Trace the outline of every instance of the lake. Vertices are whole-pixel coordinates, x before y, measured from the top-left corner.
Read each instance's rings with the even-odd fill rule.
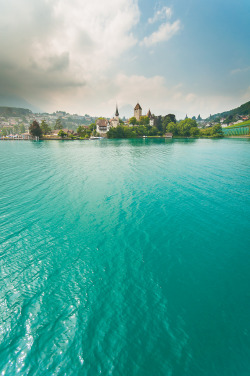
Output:
[[[133,140],[59,141],[0,141],[0,375],[11,376],[19,375],[90,376],[102,375],[141,376],[246,376],[250,374],[250,220],[250,139],[204,139],[190,140],[138,139]]]

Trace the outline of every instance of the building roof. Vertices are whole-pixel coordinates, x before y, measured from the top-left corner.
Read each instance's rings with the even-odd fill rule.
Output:
[[[147,114],[148,117],[150,118],[152,115],[150,109],[149,110]]]
[[[108,123],[109,122],[105,119],[99,119],[96,121],[96,125],[103,127],[107,127]]]
[[[116,104],[116,109],[115,116],[119,116],[118,107]]]
[[[140,106],[138,102],[134,109],[135,110],[140,110],[138,109],[142,110],[141,106]]]

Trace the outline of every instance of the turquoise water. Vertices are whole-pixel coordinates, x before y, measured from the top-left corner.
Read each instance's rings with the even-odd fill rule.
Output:
[[[127,140],[27,142],[23,141],[0,141],[0,375],[49,375],[194,376],[246,376],[250,374],[250,233],[249,229],[250,207],[249,185],[250,181],[250,140]]]

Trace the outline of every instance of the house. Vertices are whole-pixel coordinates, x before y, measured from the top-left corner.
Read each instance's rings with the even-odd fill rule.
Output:
[[[96,131],[101,135],[106,135],[106,134],[112,126],[116,128],[119,124],[119,116],[118,107],[116,104],[116,108],[115,117],[109,120],[104,118],[101,118],[97,119],[96,124]]]
[[[99,135],[103,135],[105,134],[109,131],[110,127],[110,124],[108,120],[103,118],[101,118],[96,121],[96,129],[97,133],[101,134]]]
[[[166,133],[165,136],[165,138],[172,138],[173,136],[173,134],[171,133]]]
[[[33,139],[33,136],[27,132],[26,133],[22,133],[21,136],[22,139],[27,140]]]

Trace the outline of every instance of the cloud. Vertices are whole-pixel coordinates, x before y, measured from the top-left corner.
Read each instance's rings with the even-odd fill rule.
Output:
[[[145,36],[143,40],[140,45],[146,45],[144,46],[149,47],[160,42],[168,41],[170,39],[180,30],[180,24],[181,26],[180,20],[178,20],[172,23],[167,22],[160,25],[157,31],[153,32],[150,36],[146,37]]]
[[[160,10],[156,11],[153,17],[148,19],[148,23],[152,24],[160,20],[165,19],[170,19],[172,15],[172,9],[168,7],[164,7]]]
[[[151,35],[147,36],[144,37],[143,42],[142,40],[139,45],[149,47],[158,43],[167,41],[173,37],[179,30],[181,25],[180,20],[176,20],[176,21],[172,23],[167,21],[168,20],[172,17],[172,13],[173,13],[171,8],[165,6],[161,9],[155,12],[153,17],[148,19],[148,24],[153,24],[160,20],[163,21],[159,26],[157,30],[152,33]]]
[[[200,113],[202,117],[207,117],[210,113],[214,114],[235,107],[235,98],[229,94],[226,96],[222,94],[214,95],[214,94],[201,96],[199,92],[193,91],[182,82],[178,82],[174,86],[170,86],[164,77],[157,75],[149,77],[141,75],[134,75],[118,74],[111,83],[106,82],[102,87],[100,106],[101,112],[107,116],[113,115],[104,111],[108,108],[115,108],[116,100],[120,108],[130,105],[134,107],[138,100],[142,108],[144,114],[146,114],[149,108],[156,115],[165,115],[169,113],[175,114],[179,120],[184,118],[186,114],[191,117]],[[133,111],[126,113],[126,116],[133,117]],[[110,94],[105,96],[105,89]],[[120,116],[124,115],[121,111]],[[249,91],[244,94],[250,94]]]
[[[102,0],[43,0],[39,1],[29,0],[10,0],[2,5],[0,17],[1,32],[0,47],[0,94],[15,94],[23,97],[28,100],[34,100],[40,107],[44,104],[49,111],[58,103],[69,103],[75,101],[76,96],[85,97],[93,91],[97,91],[101,80],[110,74],[123,54],[136,45],[137,40],[133,33],[134,27],[138,24],[140,16],[137,0]]]
[[[114,85],[110,91],[114,95],[109,97],[106,103],[103,103],[103,107],[109,107],[117,100],[121,108],[129,104],[134,106],[137,102],[139,100],[145,114],[146,114],[149,108],[156,115],[165,115],[169,113],[173,113],[180,117],[185,116],[186,112],[191,109],[194,109],[200,99],[196,94],[190,92],[180,83],[170,88],[164,77],[158,75],[150,77],[146,77],[142,75],[132,75],[118,74],[114,80]],[[132,117],[132,113],[127,115]],[[134,90],[131,92],[131,87]]]
[[[242,97],[242,100],[245,101],[249,101],[250,99],[250,87],[249,85]]]
[[[230,73],[233,75],[241,73],[244,73],[250,71],[250,66],[248,66],[244,68],[238,68],[231,71]]]

